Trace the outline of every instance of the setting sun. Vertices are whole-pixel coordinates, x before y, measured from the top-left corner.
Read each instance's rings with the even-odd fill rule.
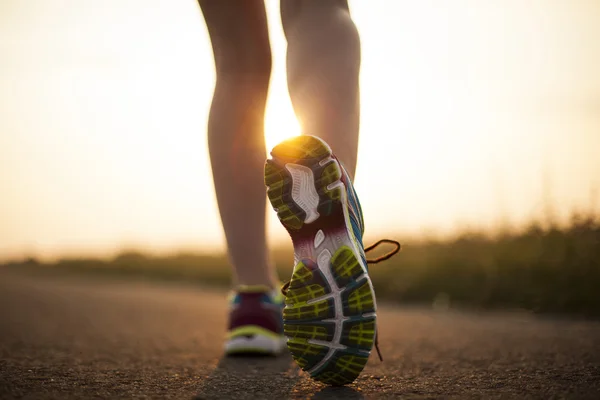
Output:
[[[576,207],[589,207],[591,191],[600,184],[599,128],[596,97],[600,89],[597,3],[583,1],[547,4],[512,1],[485,3],[463,0],[447,8],[432,0],[412,3],[388,1],[350,2],[362,43],[360,147],[356,180],[369,234],[390,231],[417,236],[425,232],[451,234],[469,226],[494,229],[500,219],[517,228],[540,216],[544,199],[560,204],[560,219]],[[215,77],[211,46],[197,2],[126,1],[105,3],[81,0],[77,7],[61,8],[49,0],[30,8],[16,1],[8,2],[10,12],[0,13],[0,46],[5,56],[0,69],[0,194],[0,258],[30,253],[50,257],[67,253],[114,252],[126,246],[159,251],[181,248],[223,248],[224,241],[214,194],[205,132]],[[279,20],[279,1],[266,1],[274,65],[264,125],[267,151],[282,140],[302,133],[287,92],[285,70],[286,44]],[[283,237],[283,231],[272,217],[272,238]]]
[[[281,96],[271,96],[267,106],[265,121],[265,141],[268,152],[278,143],[288,138],[302,134],[300,125],[293,111],[293,109],[287,97]]]
[[[600,0],[412,0],[102,0],[0,0],[0,271],[0,398],[263,398],[403,398],[407,396],[472,398],[600,398],[600,296]]]

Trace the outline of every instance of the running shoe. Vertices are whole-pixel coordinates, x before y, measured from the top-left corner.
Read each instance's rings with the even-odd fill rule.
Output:
[[[295,265],[290,282],[284,287],[285,305],[283,312],[284,332],[289,350],[299,366],[317,381],[336,386],[353,382],[364,369],[376,340],[376,301],[372,283],[369,276],[363,243],[364,223],[361,207],[347,172],[326,143],[316,136],[302,135],[283,141],[274,148],[265,166],[265,182],[269,199],[280,220],[291,236],[294,248]]]
[[[225,355],[277,355],[286,349],[286,339],[283,333],[282,311],[284,306],[284,296],[277,290],[273,290],[263,286],[240,286],[230,294],[229,299],[231,309],[229,317],[228,330],[225,346]]]

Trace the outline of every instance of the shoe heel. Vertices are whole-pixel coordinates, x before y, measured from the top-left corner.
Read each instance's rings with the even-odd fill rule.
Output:
[[[268,197],[282,224],[290,231],[298,231],[307,223],[312,223],[321,215],[328,216],[341,207],[342,192],[345,188],[341,180],[342,173],[338,162],[332,156],[331,149],[321,140],[313,136],[300,136],[287,140],[276,146],[271,153],[272,158],[266,161],[264,174]]]

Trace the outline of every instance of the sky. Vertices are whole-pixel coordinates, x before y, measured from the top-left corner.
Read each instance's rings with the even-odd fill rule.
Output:
[[[450,3],[439,0],[354,0],[349,3],[361,36],[363,60],[361,74],[361,134],[356,188],[364,208],[368,237],[392,232],[399,236],[416,238],[428,235],[451,235],[465,229],[493,230],[505,225],[517,228],[544,214],[549,203],[560,220],[576,209],[600,207],[594,194],[600,183],[600,2],[592,0],[458,0]],[[193,0],[5,0],[0,3],[0,219],[0,259],[30,255],[48,259],[72,255],[109,255],[128,247],[158,253],[180,250],[223,250],[224,239],[215,202],[205,132],[214,81],[213,55],[200,9]],[[278,1],[266,0],[272,43],[274,66],[265,125],[267,148],[302,131],[288,98],[285,80],[285,42],[280,25]],[[285,241],[286,234],[272,213],[268,213],[271,243]]]

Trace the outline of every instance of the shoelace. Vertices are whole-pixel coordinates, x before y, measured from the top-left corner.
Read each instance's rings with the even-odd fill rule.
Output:
[[[401,244],[395,240],[387,239],[382,239],[371,245],[364,248],[365,253],[372,251],[380,245],[384,243],[392,244],[396,247],[389,252],[382,255],[373,259],[367,259],[367,264],[376,264],[380,262],[384,261],[390,258],[396,254],[401,250]],[[375,336],[375,342],[374,344],[380,361],[384,361],[382,356],[378,344],[378,335],[376,331]],[[291,282],[290,280],[283,285],[281,289],[281,293],[286,296],[288,290]]]

